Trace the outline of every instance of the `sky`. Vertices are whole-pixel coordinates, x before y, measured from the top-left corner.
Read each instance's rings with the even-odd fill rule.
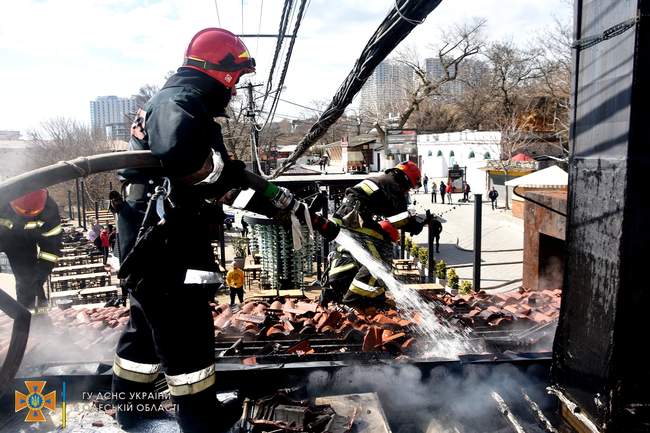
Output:
[[[277,33],[283,0],[277,0],[48,0],[1,1],[0,15],[0,129],[20,130],[24,133],[50,118],[65,117],[90,123],[89,102],[100,95],[131,96],[144,84],[162,85],[166,74],[181,64],[187,43],[198,30],[207,27],[224,27],[236,33]],[[313,107],[315,101],[328,101],[347,74],[367,40],[394,4],[394,0],[310,0],[298,35],[281,99]],[[422,25],[418,26],[402,44],[416,49],[421,58],[433,53],[429,48],[439,37],[441,30],[476,17],[487,18],[486,35],[492,39],[507,39],[523,45],[541,31],[552,26],[555,18],[568,19],[572,12],[566,0],[443,0]],[[251,78],[254,83],[265,83],[275,43],[273,39],[252,38],[244,40],[258,65],[258,72]],[[301,116],[303,109],[280,102],[278,116]]]

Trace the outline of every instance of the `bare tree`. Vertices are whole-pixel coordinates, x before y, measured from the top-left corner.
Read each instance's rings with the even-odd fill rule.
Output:
[[[142,85],[135,96],[136,104],[138,108],[142,108],[160,89],[158,86],[151,84]]]
[[[236,97],[226,109],[227,118],[220,118],[219,121],[222,127],[222,133],[226,149],[233,158],[243,160],[251,160],[251,126],[246,117],[246,104],[242,98]]]
[[[558,138],[563,144],[563,149],[568,155],[568,142],[571,82],[572,62],[571,54],[572,34],[572,23],[568,20],[561,20],[556,17],[554,26],[541,34],[537,39],[537,43],[543,55],[538,59],[539,68],[541,75],[539,82],[540,91],[550,97],[552,104],[552,128]]]
[[[486,19],[478,19],[468,23],[454,26],[443,33],[441,46],[437,50],[437,58],[440,63],[442,74],[437,77],[430,77],[424,65],[416,59],[410,59],[402,58],[400,61],[412,69],[418,80],[418,84],[413,92],[409,95],[408,106],[401,114],[398,128],[403,128],[412,114],[420,109],[420,105],[428,98],[438,93],[445,83],[456,80],[458,76],[461,65],[466,59],[479,53],[484,43],[481,31],[485,25]]]
[[[498,125],[501,132],[501,154],[496,163],[503,172],[507,182],[509,171],[513,168],[511,160],[513,156],[525,149],[534,141],[534,136],[527,130],[519,117],[513,114],[506,118],[501,118]],[[505,196],[506,210],[509,206],[508,189],[506,187],[506,196]]]
[[[109,143],[101,130],[94,130],[78,121],[64,118],[54,118],[42,123],[39,130],[33,130],[28,133],[33,145],[30,149],[31,169],[50,165],[60,161],[73,159],[82,156],[89,156],[112,151]],[[117,185],[118,181],[116,173],[100,173],[86,178],[85,183],[87,196],[86,201],[92,206],[96,202],[107,198],[110,183]],[[75,188],[70,182],[53,186],[50,190],[51,194],[59,204],[63,204],[67,198],[67,191]]]
[[[534,80],[541,78],[542,74],[536,61],[541,52],[536,49],[524,50],[516,46],[511,42],[493,42],[488,48],[485,53],[491,74],[491,87],[498,102],[499,106],[496,113],[500,118],[497,122],[508,124],[511,118],[519,114],[522,103],[525,104],[525,98],[523,97],[527,90],[527,86]]]

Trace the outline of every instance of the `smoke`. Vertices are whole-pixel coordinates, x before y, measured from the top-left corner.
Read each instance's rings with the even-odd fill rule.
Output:
[[[545,393],[547,369],[539,365],[521,369],[511,364],[468,364],[459,369],[457,365],[435,367],[425,377],[419,368],[413,365],[383,366],[357,366],[331,373],[324,371],[313,372],[308,378],[307,389],[310,396],[327,394],[332,395],[365,392],[377,392],[383,408],[391,422],[394,433],[439,432],[477,432],[512,431],[500,413],[490,394],[495,391],[501,395],[517,418],[524,424],[529,424],[527,432],[544,431],[538,428],[523,396],[522,389],[546,412],[555,408],[554,400]]]
[[[19,374],[26,376],[33,374],[69,374],[73,372],[80,372],[95,373],[96,363],[100,361],[105,362],[111,362],[120,334],[119,330],[110,328],[96,330],[87,326],[77,327],[73,325],[63,326],[55,326],[48,315],[37,315],[32,318],[27,346]],[[47,367],[47,371],[39,372],[43,367]]]
[[[554,255],[546,257],[543,263],[540,263],[540,269],[538,285],[539,289],[553,289],[562,288],[564,271],[564,263],[563,258]]]

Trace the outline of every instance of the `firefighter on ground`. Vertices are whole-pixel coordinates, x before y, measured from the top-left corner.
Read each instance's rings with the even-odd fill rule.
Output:
[[[46,302],[43,286],[60,256],[62,237],[63,231],[57,204],[48,195],[47,189],[40,189],[12,201],[0,210],[0,250],[6,254],[15,277],[16,285],[16,294],[18,302],[27,308],[34,308],[36,300],[41,304]]]
[[[408,160],[387,171],[382,176],[369,178],[348,189],[341,205],[333,215],[333,221],[343,228],[348,230],[356,240],[376,258],[389,265],[393,255],[391,242],[396,242],[400,239],[398,230],[402,229],[414,235],[420,233],[427,220],[423,217],[412,215],[408,211],[408,191],[420,187],[420,171],[416,164]],[[356,261],[350,253],[340,247],[332,253],[324,278],[321,303],[325,304],[332,301],[363,307],[383,304],[385,300],[385,287],[382,281],[376,278],[368,268]]]
[[[231,190],[251,188],[257,192],[249,201],[259,207],[252,210],[268,215],[296,208],[297,202],[288,190],[267,182],[245,170],[245,163],[229,159],[216,117],[222,117],[241,76],[255,71],[255,63],[242,41],[228,30],[209,28],[196,33],[186,50],[183,64],[161,89],[138,113],[131,130],[130,149],[135,150],[149,149],[161,161],[161,168],[121,171],[127,197],[117,206],[119,239],[122,261],[119,275],[130,295],[130,321],[119,341],[113,367],[113,395],[118,405],[117,419],[124,429],[136,428],[138,421],[157,414],[154,409],[159,402],[154,393],[154,380],[163,372],[176,410],[176,418],[183,433],[217,432],[226,423],[219,416],[215,391],[218,379],[215,374],[214,330],[209,302],[215,286],[221,282],[210,241],[210,226],[224,215],[218,215],[206,199],[219,199]],[[156,222],[149,225],[149,211],[152,207],[158,215]]]

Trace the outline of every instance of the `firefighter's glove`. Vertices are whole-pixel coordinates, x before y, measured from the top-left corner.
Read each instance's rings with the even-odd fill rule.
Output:
[[[224,167],[224,162],[222,158],[220,153],[212,150],[211,158],[212,162],[212,168],[211,172],[207,176],[207,177],[200,181],[199,184],[212,184],[216,182],[220,177],[223,171]]]
[[[271,199],[271,203],[276,207],[283,210],[288,208],[292,205],[294,201],[294,197],[292,193],[287,189],[283,187],[278,187],[278,190],[275,196]]]

